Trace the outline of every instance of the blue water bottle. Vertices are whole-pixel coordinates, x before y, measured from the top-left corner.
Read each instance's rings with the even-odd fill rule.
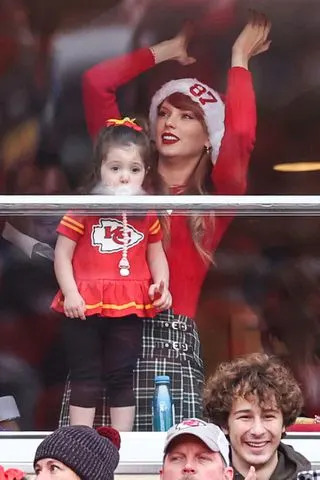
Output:
[[[170,380],[169,376],[164,375],[160,376],[155,376],[155,390],[153,400],[153,431],[166,431],[173,425],[173,421],[172,402],[170,391]]]

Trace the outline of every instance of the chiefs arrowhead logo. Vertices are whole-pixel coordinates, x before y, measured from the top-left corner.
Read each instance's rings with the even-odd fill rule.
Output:
[[[186,429],[184,428],[194,427],[205,426],[207,425],[206,422],[196,418],[192,418],[183,421],[177,425],[176,429],[179,430]]]
[[[92,245],[98,247],[100,253],[112,253],[124,250],[123,249],[123,223],[119,220],[111,218],[100,218],[98,225],[93,225],[92,228],[91,237]],[[128,244],[128,248],[131,248],[140,242],[144,239],[144,234],[136,230],[133,226],[128,223],[127,226],[127,231],[129,239]]]

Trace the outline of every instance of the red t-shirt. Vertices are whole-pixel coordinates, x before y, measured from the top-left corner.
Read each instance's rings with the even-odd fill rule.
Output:
[[[81,216],[69,213],[63,217],[57,229],[58,233],[76,242],[72,263],[75,279],[80,293],[86,304],[86,315],[92,315],[97,314],[101,316],[119,317],[135,313],[139,317],[154,316],[155,312],[148,295],[148,289],[152,280],[147,261],[147,244],[161,241],[162,237],[161,225],[156,215],[148,212],[144,217],[129,217],[127,223],[127,232],[129,236],[127,253],[130,266],[130,273],[127,278],[120,275],[119,265],[123,251],[123,221],[122,216],[111,215],[99,216]],[[56,311],[63,312],[63,296],[60,290],[53,300],[52,306]]]

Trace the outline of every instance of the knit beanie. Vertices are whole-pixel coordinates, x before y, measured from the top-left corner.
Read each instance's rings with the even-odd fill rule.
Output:
[[[34,465],[40,460],[46,458],[52,458],[61,462],[67,466],[83,480],[112,480],[114,477],[114,472],[119,462],[120,435],[117,430],[110,427],[101,427],[96,430],[87,426],[82,426],[78,425],[63,427],[58,429],[44,439],[38,447],[35,454]]]
[[[149,118],[152,138],[155,139],[155,130],[157,115],[157,109],[162,102],[173,93],[181,93],[187,96],[193,101],[199,105],[203,112],[204,118],[208,131],[210,143],[212,148],[211,153],[211,160],[214,165],[218,157],[222,139],[225,131],[224,123],[225,115],[225,106],[219,94],[214,90],[205,84],[194,78],[183,78],[181,79],[173,80],[166,83],[155,93],[152,99],[149,114]]]

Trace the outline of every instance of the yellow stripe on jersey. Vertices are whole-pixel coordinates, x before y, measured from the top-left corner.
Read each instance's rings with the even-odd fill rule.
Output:
[[[94,309],[100,307],[104,308],[105,309],[109,309],[118,310],[118,311],[127,309],[133,307],[140,310],[144,309],[147,310],[153,308],[153,304],[137,304],[137,303],[133,301],[128,303],[120,305],[112,304],[105,304],[102,302],[98,302],[97,304],[91,305],[86,304],[86,309],[91,310],[89,309]]]
[[[124,310],[128,308],[135,307],[135,308],[140,310],[145,309],[145,310],[149,310],[154,307],[153,306],[152,304],[137,304],[134,301],[129,303],[120,305],[112,304],[104,304],[103,302],[99,302],[95,304],[91,305],[86,304],[85,306],[87,310],[90,310],[101,307],[105,309]],[[64,302],[63,300],[59,300],[59,306],[60,304],[63,308]]]
[[[75,220],[71,217],[67,216],[69,215],[64,215],[63,220],[64,220],[71,223],[76,226],[80,228],[84,229],[84,225],[81,223]]]
[[[149,233],[154,234],[155,229],[158,232],[159,231],[160,223],[159,219],[157,219],[151,226],[149,229]]]
[[[68,228],[73,230],[82,235],[84,234],[84,229],[77,228],[77,227],[67,222],[66,222],[62,219],[60,223],[60,224],[65,226],[68,227]]]
[[[161,228],[160,224],[159,224],[157,229],[152,231],[152,232],[149,233],[152,235],[156,235],[161,229]]]

